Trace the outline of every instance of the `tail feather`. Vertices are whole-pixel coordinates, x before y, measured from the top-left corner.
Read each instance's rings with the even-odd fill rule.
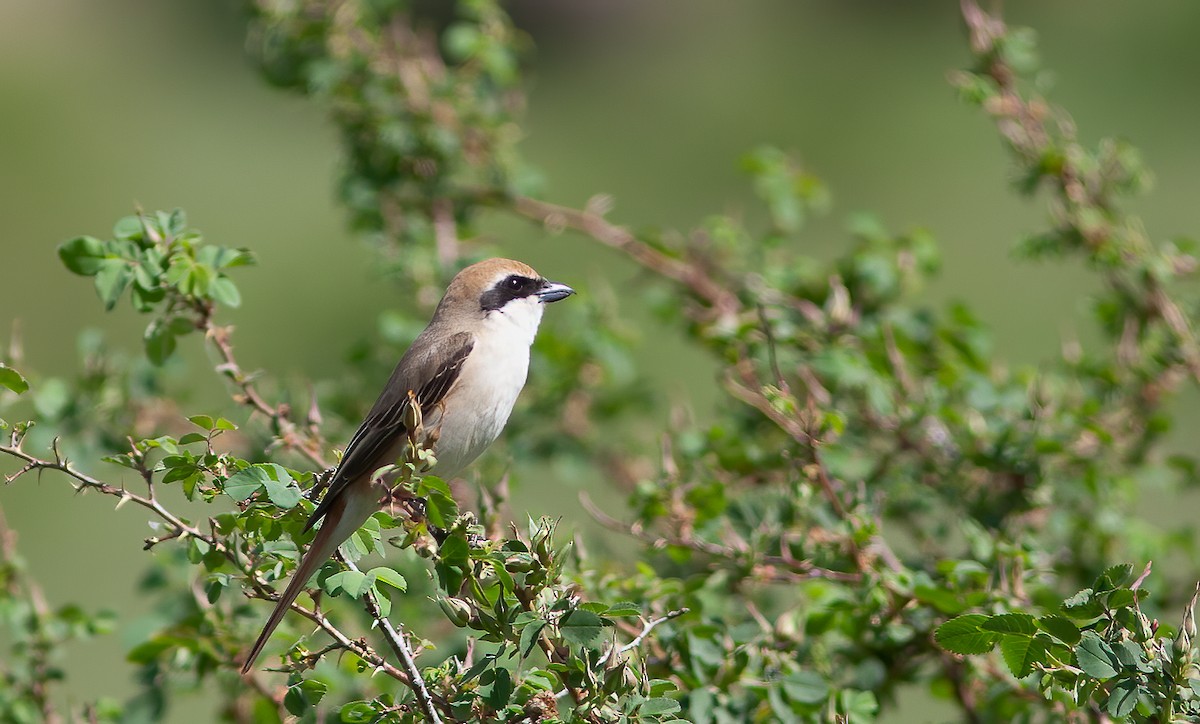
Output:
[[[362,505],[352,490],[347,490],[333,503],[316,535],[276,605],[258,638],[251,649],[242,668],[242,674],[248,673],[282,619],[314,573],[336,550],[340,544],[364,522],[374,509],[373,500],[365,501],[368,505]]]

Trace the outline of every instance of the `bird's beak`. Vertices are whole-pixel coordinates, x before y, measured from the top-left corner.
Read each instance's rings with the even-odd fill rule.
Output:
[[[536,293],[539,299],[544,303],[549,303],[562,300],[576,292],[570,287],[560,283],[545,280],[540,288]]]

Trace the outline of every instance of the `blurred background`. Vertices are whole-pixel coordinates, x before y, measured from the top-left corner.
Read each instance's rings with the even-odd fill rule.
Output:
[[[945,75],[968,60],[955,2],[813,0],[595,0],[567,3],[525,0],[513,8],[535,43],[524,153],[544,174],[548,199],[578,206],[596,192],[614,195],[612,219],[636,227],[687,229],[706,215],[748,207],[751,195],[736,165],[739,155],[764,142],[795,152],[833,189],[833,212],[809,226],[804,252],[828,257],[847,245],[846,218],[867,209],[895,231],[924,226],[939,240],[944,256],[943,274],[927,292],[931,303],[963,299],[991,326],[1000,355],[1022,364],[1056,356],[1062,337],[1088,336],[1085,300],[1093,280],[1074,267],[1024,264],[1011,258],[1012,242],[1045,222],[1043,207],[1011,195],[1009,164],[988,119],[957,101]],[[235,3],[200,0],[1,0],[0,28],[0,343],[20,324],[26,370],[34,379],[74,372],[78,331],[101,328],[112,347],[138,352],[145,321],[123,304],[106,316],[89,283],[66,273],[53,249],[75,234],[107,235],[113,221],[139,205],[148,210],[184,207],[211,243],[254,248],[260,266],[238,271],[244,306],[224,319],[237,325],[238,356],[246,368],[317,378],[339,375],[349,347],[374,337],[380,311],[410,302],[375,271],[373,252],[347,232],[333,194],[340,153],[334,132],[317,105],[267,87],[243,56],[243,21]],[[1070,110],[1088,142],[1116,134],[1138,145],[1158,181],[1152,193],[1134,203],[1154,240],[1200,231],[1200,144],[1195,131],[1200,102],[1195,37],[1200,28],[1200,6],[1187,0],[1061,2],[1007,2],[1008,21],[1037,29],[1052,100]],[[132,691],[131,669],[115,664],[147,624],[131,592],[144,564],[145,514],[93,496],[75,499],[62,481],[46,476],[0,490],[0,503],[52,605],[70,601],[119,611],[120,634],[73,647],[68,673],[76,701]],[[639,278],[624,260],[582,239],[544,234],[516,221],[488,220],[483,235],[494,247],[582,290],[611,286],[618,301]],[[713,400],[710,361],[649,326],[634,310],[642,364],[676,401],[701,409]],[[224,400],[201,355],[190,358],[195,412]],[[582,518],[573,492],[557,490],[552,514]],[[547,494],[531,479],[516,494],[515,507]],[[200,703],[190,719],[177,709],[180,721],[206,720]]]

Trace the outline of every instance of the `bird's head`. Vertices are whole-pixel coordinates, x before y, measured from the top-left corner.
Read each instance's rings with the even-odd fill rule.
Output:
[[[567,285],[547,280],[531,267],[519,261],[500,258],[493,258],[468,266],[457,274],[451,282],[438,310],[438,315],[461,315],[465,318],[483,318],[485,324],[501,327],[511,326],[526,334],[531,343],[540,322],[545,304],[561,300],[573,294],[574,290]]]

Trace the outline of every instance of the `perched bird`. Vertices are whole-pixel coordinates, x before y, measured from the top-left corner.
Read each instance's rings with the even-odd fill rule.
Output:
[[[322,500],[307,523],[306,530],[324,521],[245,661],[242,672],[248,672],[269,638],[313,573],[378,509],[381,491],[374,481],[374,472],[397,461],[409,439],[406,420],[414,420],[410,405],[415,401],[419,407],[421,443],[436,456],[435,473],[446,479],[459,473],[498,437],[526,380],[530,350],[546,305],[575,293],[569,286],[547,280],[522,262],[496,258],[466,267],[453,278],[428,325],[402,357],[374,405],[350,441]]]

